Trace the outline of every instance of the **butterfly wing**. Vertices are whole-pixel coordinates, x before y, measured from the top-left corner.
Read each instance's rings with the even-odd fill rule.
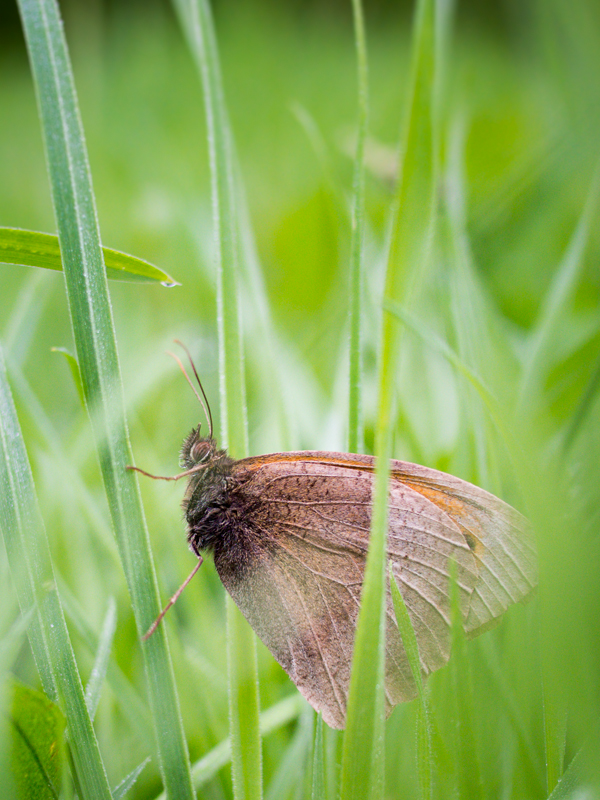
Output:
[[[473,636],[484,630],[511,605],[527,597],[537,583],[536,555],[532,531],[527,519],[513,508],[498,498],[474,485],[444,473],[413,464],[397,461],[392,463],[392,477],[421,494],[450,516],[461,530],[477,561],[478,577],[464,623],[465,632]]]
[[[236,526],[237,548],[215,546],[215,564],[222,581],[262,641],[329,725],[344,727],[353,645],[369,537],[374,469],[373,457],[333,453],[301,452],[245,459],[234,466],[235,499],[244,509],[243,521]],[[449,588],[450,559],[455,560],[463,618],[468,622],[486,559],[482,554],[494,536],[481,530],[487,508],[492,517],[503,515],[502,529],[512,526],[512,509],[481,490],[435,471],[402,462],[392,462],[389,499],[388,555],[417,636],[423,674],[427,674],[448,661],[450,613]],[[398,630],[388,590],[386,637],[386,708],[415,696],[414,682]],[[478,607],[475,627],[489,621]],[[504,595],[492,609],[499,614],[506,605]],[[488,593],[481,591],[481,603],[488,602]]]

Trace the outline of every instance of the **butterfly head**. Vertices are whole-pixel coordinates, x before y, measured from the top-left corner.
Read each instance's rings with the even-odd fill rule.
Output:
[[[201,437],[201,425],[197,425],[188,435],[183,442],[180,455],[180,464],[182,468],[188,470],[205,463],[207,466],[217,454],[217,448],[215,440],[211,436],[205,437]]]

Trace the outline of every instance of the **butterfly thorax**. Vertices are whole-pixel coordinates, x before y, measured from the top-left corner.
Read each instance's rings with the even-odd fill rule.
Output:
[[[198,471],[191,474],[182,505],[188,527],[187,538],[191,549],[199,556],[201,551],[212,550],[232,528],[238,515],[232,497],[232,489],[236,481],[232,474],[234,461],[225,450],[217,449],[216,442],[210,437],[201,438],[199,428],[193,430],[183,443],[181,454],[181,466],[188,470],[198,467]]]

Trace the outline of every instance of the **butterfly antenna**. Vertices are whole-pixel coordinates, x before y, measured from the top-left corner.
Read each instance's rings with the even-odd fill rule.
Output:
[[[183,348],[187,355],[191,366],[204,400],[204,402],[200,401],[202,405],[209,424],[209,435],[211,439],[213,435],[213,424],[212,415],[209,402],[199,377],[189,350],[181,341],[176,339],[175,342]],[[199,394],[194,389],[196,396]]]
[[[156,630],[169,609],[173,606],[184,590],[196,574],[203,562],[202,556],[198,556],[198,561],[194,568],[190,574],[167,603],[167,604],[153,623],[145,635],[142,637],[143,641],[147,641]]]
[[[198,378],[193,362],[191,362],[194,373],[197,379],[202,393],[201,397],[188,375],[181,361],[178,356],[170,351],[166,352],[176,361],[179,366],[192,390],[203,408],[205,415],[209,423],[209,434],[212,439],[213,430],[212,417],[207,399],[202,386]]]

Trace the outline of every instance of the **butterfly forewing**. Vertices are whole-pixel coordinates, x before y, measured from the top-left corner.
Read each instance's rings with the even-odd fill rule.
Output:
[[[235,535],[242,538],[246,562],[242,568],[231,558],[232,548],[215,546],[215,564],[223,582],[254,629],[311,703],[331,726],[344,727],[353,644],[368,545],[374,468],[373,457],[333,453],[302,452],[243,459],[233,467],[235,502],[245,508],[244,522]],[[507,505],[472,485],[433,470],[393,461],[389,496],[388,555],[415,630],[424,675],[442,666],[449,657],[450,603],[449,599],[450,559],[457,563],[457,578],[464,622],[474,630],[498,616],[508,604],[525,596],[533,585],[529,545],[522,517]],[[415,695],[412,676],[396,625],[390,596],[387,592],[386,691],[388,708]]]

